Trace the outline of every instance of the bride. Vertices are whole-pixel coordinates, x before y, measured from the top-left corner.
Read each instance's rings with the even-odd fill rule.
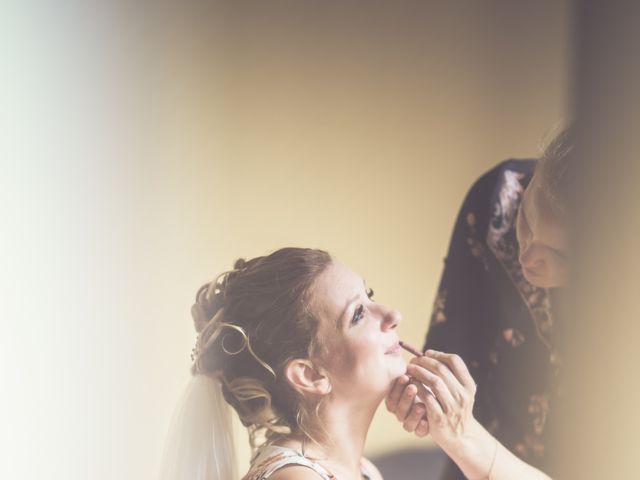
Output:
[[[409,368],[402,358],[396,328],[402,318],[398,311],[377,302],[361,277],[322,250],[283,248],[269,255],[235,263],[235,268],[200,288],[192,312],[198,337],[193,354],[193,379],[177,411],[167,442],[161,476],[163,480],[235,480],[236,476],[228,405],[232,407],[248,430],[254,454],[251,465],[243,480],[381,480],[380,472],[363,455],[367,433],[376,410],[390,391],[394,381],[406,373],[413,377],[422,403],[413,409],[414,422],[424,434],[429,431],[444,450],[461,466],[469,478],[513,478],[548,478],[500,448],[497,441],[482,429],[471,414],[475,385],[463,363],[456,357],[436,352],[413,359]]]

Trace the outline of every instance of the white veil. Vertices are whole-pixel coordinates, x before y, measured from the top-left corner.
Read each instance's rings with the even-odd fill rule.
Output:
[[[190,380],[173,416],[165,444],[159,479],[164,480],[236,480],[236,464],[231,421],[231,411],[222,394],[220,382],[204,375],[198,374]]]

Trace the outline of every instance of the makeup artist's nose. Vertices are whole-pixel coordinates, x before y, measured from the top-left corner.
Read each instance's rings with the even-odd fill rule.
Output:
[[[390,308],[385,307],[386,311],[384,312],[384,316],[382,320],[381,325],[382,330],[391,330],[397,327],[402,319],[401,313],[397,310]]]

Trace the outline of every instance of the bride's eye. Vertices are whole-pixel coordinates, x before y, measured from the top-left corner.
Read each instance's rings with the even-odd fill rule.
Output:
[[[364,306],[362,305],[358,305],[355,310],[351,322],[352,325],[357,324],[364,316]]]
[[[374,295],[374,290],[370,288],[368,288],[366,292],[367,296],[370,300],[372,300]]]

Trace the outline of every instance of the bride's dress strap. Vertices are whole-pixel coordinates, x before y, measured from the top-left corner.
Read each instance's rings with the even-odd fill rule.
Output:
[[[309,468],[318,474],[322,480],[337,480],[336,477],[329,472],[320,465],[305,457],[299,452],[291,448],[269,445],[260,449],[252,461],[252,465],[250,470],[243,480],[265,480],[278,470],[287,466],[298,465]]]

